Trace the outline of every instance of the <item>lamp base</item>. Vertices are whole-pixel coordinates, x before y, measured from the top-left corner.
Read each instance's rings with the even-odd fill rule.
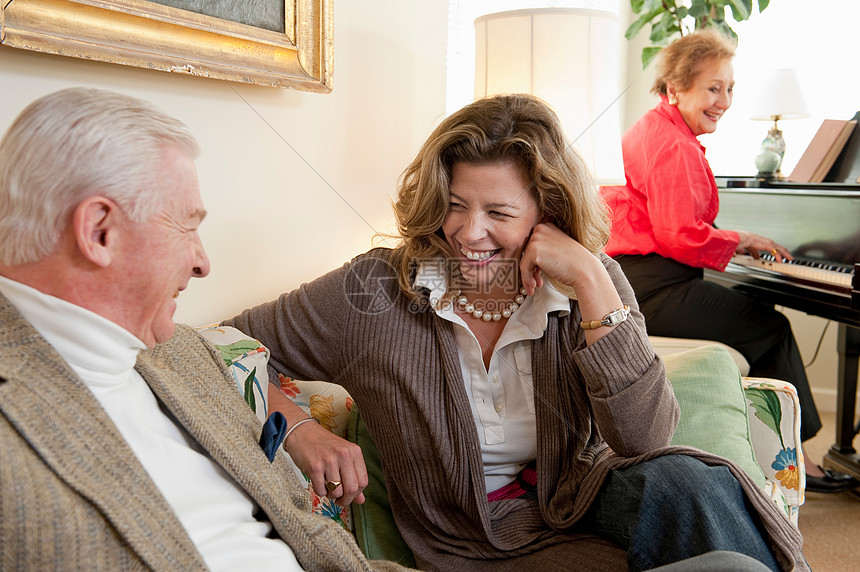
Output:
[[[761,178],[772,178],[776,176],[779,170],[782,158],[777,152],[765,149],[763,144],[763,150],[755,157],[755,164],[758,170],[758,176]]]
[[[776,118],[775,117],[773,127],[769,130],[767,135],[762,142],[760,148],[760,153],[756,156],[755,163],[759,171],[759,175],[765,175],[769,174],[777,178],[782,178],[780,170],[785,151],[785,142],[781,131],[778,127]]]

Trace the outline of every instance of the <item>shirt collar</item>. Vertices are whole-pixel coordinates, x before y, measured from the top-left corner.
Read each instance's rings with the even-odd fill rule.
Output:
[[[657,107],[657,111],[663,115],[682,133],[697,144],[703,153],[707,150],[701,143],[684,120],[682,114],[676,105],[669,105],[668,98],[664,95],[660,95],[660,102]]]
[[[135,366],[138,352],[146,347],[141,340],[117,324],[91,311],[54,296],[46,294],[25,284],[0,276],[0,291],[54,349],[72,366],[108,373],[114,373],[129,370]]]
[[[448,277],[446,260],[442,258],[437,259],[426,260],[421,263],[416,273],[413,285],[416,289],[424,289],[429,291],[429,300],[431,305],[435,308],[438,301],[442,299],[447,291]]]

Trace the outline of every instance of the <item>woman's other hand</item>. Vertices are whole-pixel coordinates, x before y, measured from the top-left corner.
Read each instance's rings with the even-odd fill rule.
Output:
[[[268,402],[270,411],[280,411],[288,421],[288,426],[295,428],[285,440],[283,446],[300,470],[311,479],[312,486],[318,496],[335,499],[335,503],[341,506],[348,506],[350,502],[364,503],[363,489],[368,485],[367,472],[360,447],[332,433],[317,423],[305,423],[295,426],[298,421],[309,418],[307,414],[274,385],[270,383],[268,389]],[[329,492],[326,487],[326,482],[341,482]]]
[[[760,258],[760,252],[763,251],[773,254],[777,262],[794,260],[789,250],[770,239],[747,231],[736,231],[739,236],[739,243],[735,253],[742,254],[748,254],[757,259]]]
[[[334,499],[337,505],[347,507],[352,501],[361,504],[365,500],[363,491],[369,482],[364,461],[360,447],[332,433],[316,423],[306,423],[296,428],[283,445],[296,464],[310,479],[316,494],[321,497],[327,496]],[[340,482],[340,486],[335,486],[330,492],[326,486],[327,482]]]

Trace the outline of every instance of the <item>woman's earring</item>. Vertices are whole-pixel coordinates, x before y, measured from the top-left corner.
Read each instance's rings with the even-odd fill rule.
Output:
[[[668,99],[668,103],[673,106],[677,106],[678,102],[678,100],[676,96],[674,95],[670,95]]]

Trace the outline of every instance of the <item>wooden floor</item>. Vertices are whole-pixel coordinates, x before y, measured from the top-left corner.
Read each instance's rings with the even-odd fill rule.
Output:
[[[860,493],[827,494],[807,493],[805,503],[799,510],[799,525],[804,538],[804,554],[813,572],[855,572],[860,570]],[[816,437],[804,443],[805,455],[819,463],[824,454],[835,441],[835,413],[821,412],[823,427]],[[855,443],[855,447],[860,446],[860,438]]]

